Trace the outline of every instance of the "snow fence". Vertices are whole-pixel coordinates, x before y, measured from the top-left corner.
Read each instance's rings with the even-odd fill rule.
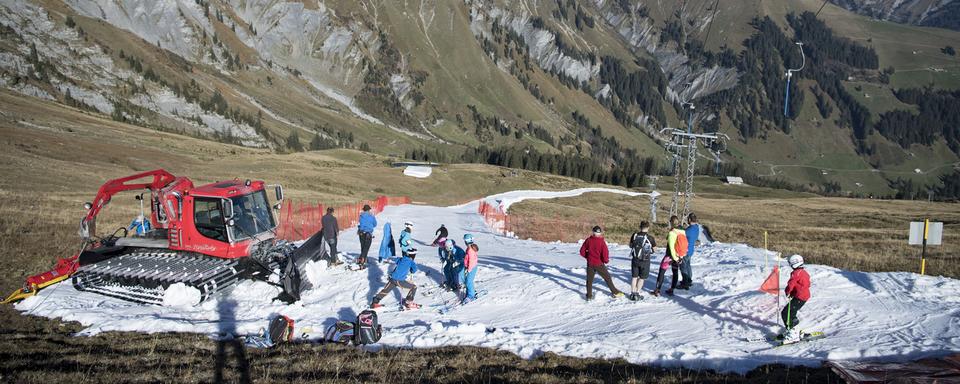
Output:
[[[280,211],[280,222],[277,232],[277,237],[284,240],[293,241],[305,240],[322,228],[321,219],[327,207],[319,203],[307,203],[285,200]],[[409,204],[412,200],[407,196],[397,197],[380,196],[373,200],[363,201],[352,204],[334,207],[334,214],[341,229],[349,228],[357,226],[363,205],[370,205],[372,214],[379,214],[386,206]]]

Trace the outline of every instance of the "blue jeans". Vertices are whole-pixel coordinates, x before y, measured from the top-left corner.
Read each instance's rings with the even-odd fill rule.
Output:
[[[476,292],[474,282],[476,276],[479,268],[476,265],[472,270],[465,273],[466,298],[475,299],[476,297]]]
[[[692,284],[692,271],[691,267],[693,254],[691,253],[683,258],[683,262],[680,266],[680,272],[682,277],[682,281],[681,285],[688,286]]]

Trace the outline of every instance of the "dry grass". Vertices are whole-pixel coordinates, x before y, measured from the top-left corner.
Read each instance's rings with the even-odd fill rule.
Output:
[[[715,193],[696,199],[694,207],[701,223],[707,224],[717,241],[743,243],[759,247],[764,245],[763,232],[768,232],[768,248],[786,254],[802,254],[810,263],[825,264],[844,269],[863,271],[902,271],[919,272],[920,247],[907,245],[908,223],[927,217],[945,224],[943,246],[928,247],[927,274],[960,278],[960,264],[957,259],[960,249],[960,205],[952,203],[936,203],[905,201],[885,201],[814,197],[762,197],[765,191],[756,187],[752,198],[721,198]],[[607,237],[623,245],[642,219],[649,219],[649,200],[597,193],[591,193],[579,197],[549,200],[527,201],[511,206],[511,217],[523,217],[528,223],[517,230],[519,236],[555,240],[574,241],[587,235],[586,229],[598,221],[605,226]],[[658,214],[661,224],[666,221],[669,204],[667,197],[662,197]],[[667,231],[662,225],[653,229],[653,233],[661,238]],[[746,192],[753,187],[737,187]]]
[[[573,382],[578,383],[717,383],[736,382],[759,383],[840,383],[841,379],[826,368],[764,366],[744,376],[685,369],[666,369],[630,364],[621,359],[611,360],[571,358],[549,353],[530,360],[522,359],[512,353],[477,347],[451,347],[424,349],[388,349],[368,353],[356,348],[336,345],[306,344],[287,345],[268,350],[239,348],[235,342],[216,342],[203,335],[166,333],[152,334],[111,332],[92,337],[75,337],[70,334],[81,329],[77,325],[15,314],[11,307],[0,308],[0,318],[13,319],[0,327],[0,381],[14,383],[91,382],[169,382],[188,383],[211,382],[351,382],[496,383],[500,382],[529,383]]]

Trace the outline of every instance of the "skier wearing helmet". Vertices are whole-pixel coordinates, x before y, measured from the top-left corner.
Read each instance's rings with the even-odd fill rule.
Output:
[[[447,239],[439,250],[440,254],[445,281],[440,288],[444,288],[448,291],[460,290],[460,282],[458,276],[458,270],[462,268],[465,253],[464,249],[456,245],[454,239]]]
[[[609,249],[602,235],[602,230],[600,226],[594,226],[592,235],[583,241],[580,251],[580,255],[587,260],[586,293],[586,300],[593,300],[592,287],[595,274],[599,274],[605,282],[610,290],[612,295],[617,298],[622,297],[624,294],[616,288],[605,265],[609,262]]]
[[[464,234],[464,241],[467,247],[461,268],[463,277],[463,281],[466,288],[466,294],[463,300],[464,304],[476,299],[475,279],[477,274],[478,269],[477,264],[479,247],[474,241],[472,234]]]
[[[783,341],[784,345],[800,341],[801,337],[800,331],[796,326],[799,321],[796,315],[810,298],[810,279],[809,274],[805,271],[803,258],[799,255],[793,255],[788,258],[788,263],[793,270],[787,283],[785,290],[785,294],[789,299],[788,305],[780,312],[785,326]]]
[[[411,249],[412,241],[412,235],[413,223],[407,220],[404,224],[405,227],[403,231],[401,231],[400,236],[398,242],[401,248],[401,255],[406,256],[409,249]]]

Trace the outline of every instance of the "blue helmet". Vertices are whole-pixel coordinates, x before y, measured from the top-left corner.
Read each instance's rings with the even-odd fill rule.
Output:
[[[464,241],[467,245],[475,243],[474,242],[474,240],[472,234],[465,234],[463,238]]]

